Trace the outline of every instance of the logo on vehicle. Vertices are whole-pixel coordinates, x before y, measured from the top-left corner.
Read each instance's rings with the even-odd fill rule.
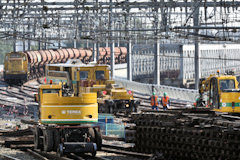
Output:
[[[62,110],[62,112],[61,110],[62,114],[75,115],[80,115],[81,113],[81,111],[79,110]]]

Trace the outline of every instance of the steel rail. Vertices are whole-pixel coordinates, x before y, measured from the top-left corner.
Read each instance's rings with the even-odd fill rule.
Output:
[[[0,156],[1,160],[22,160],[18,158],[17,158],[4,154],[0,154]]]

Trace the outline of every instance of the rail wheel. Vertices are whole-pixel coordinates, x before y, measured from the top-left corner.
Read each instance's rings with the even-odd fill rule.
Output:
[[[53,148],[53,131],[50,129],[46,129],[44,130],[43,131],[43,145],[44,151],[48,152],[52,150]]]
[[[37,149],[41,149],[42,147],[42,145],[40,137],[40,129],[36,126],[34,129],[34,148]]]
[[[54,129],[53,132],[53,140],[54,138],[53,146],[53,150],[56,151],[57,151],[58,148],[60,143],[60,134],[58,129]]]
[[[95,140],[96,145],[97,143],[97,150],[101,150],[102,144],[102,137],[101,133],[99,129],[94,128]]]

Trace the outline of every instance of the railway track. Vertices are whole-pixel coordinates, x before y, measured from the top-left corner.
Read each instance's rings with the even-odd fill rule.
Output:
[[[17,158],[4,154],[0,154],[0,156],[1,160],[22,160],[18,158]]]
[[[139,153],[140,152],[145,152],[142,150],[121,148],[113,145],[105,145],[102,150],[94,158],[89,155],[85,154],[83,155],[69,154],[62,158],[69,159],[106,159],[104,160],[111,159],[148,159],[153,156],[153,152]],[[6,107],[14,106],[21,106],[25,105],[25,100],[27,97],[27,101],[33,101],[33,92],[36,92],[37,85],[39,85],[39,82],[30,81],[20,86],[16,86],[14,85],[9,88],[7,92],[2,88],[0,88],[0,100],[2,99]],[[35,159],[59,159],[59,157],[53,157],[58,155],[55,153],[48,153],[37,150],[34,150],[33,142],[33,138],[31,135],[27,136],[24,134],[18,131],[20,135],[25,135],[26,139],[22,139],[12,133],[16,139],[13,138],[4,140],[1,144],[6,147],[13,149],[24,150],[22,151],[28,152],[36,156],[36,158],[38,154],[40,157]],[[127,125],[126,136],[125,141],[138,144],[136,145],[142,145],[138,143],[136,139],[139,134],[137,129],[139,122],[134,121],[132,115],[118,114],[116,115],[122,120],[123,118]],[[155,111],[151,110],[149,96],[145,95],[137,94],[136,92],[135,97],[141,100],[141,104],[138,111],[140,112],[144,112],[145,114],[160,113],[161,109],[159,111]],[[179,101],[171,101],[171,109],[174,109],[175,111],[180,110],[186,107],[187,103]],[[18,101],[11,102],[11,100],[3,100],[7,97],[12,97],[18,100]],[[7,132],[2,134],[0,137],[8,137],[3,134],[11,134]],[[155,124],[161,125],[164,124],[159,122]],[[32,110],[31,112],[32,116],[34,114]],[[110,140],[111,140],[111,137],[106,137]],[[133,116],[137,116],[134,113]],[[54,156],[50,158],[49,156]],[[137,123],[137,128],[136,126]]]
[[[1,80],[0,83],[3,86],[0,86],[0,107],[1,112],[0,113],[5,116],[6,115],[7,116],[11,115],[15,117],[22,116],[34,116],[34,108],[37,104],[35,101],[34,93],[36,93],[39,82],[38,83],[35,79],[27,82],[20,86],[18,85],[9,85]]]
[[[102,150],[97,153],[96,157],[93,157],[87,154],[67,154],[63,157],[59,157],[56,152],[50,152],[50,153],[37,150],[34,149],[33,141],[33,137],[31,132],[31,128],[29,128],[24,130],[10,131],[4,131],[0,132],[1,136],[2,142],[1,141],[2,146],[11,148],[12,149],[17,149],[23,151],[28,152],[38,159],[44,159],[42,160],[49,159],[66,159],[90,159],[88,160],[95,159],[104,160],[111,159],[115,159],[112,157],[121,157],[121,159],[146,159],[152,156],[151,154],[143,154],[130,151],[130,149],[126,147],[123,147],[112,145],[103,144]]]

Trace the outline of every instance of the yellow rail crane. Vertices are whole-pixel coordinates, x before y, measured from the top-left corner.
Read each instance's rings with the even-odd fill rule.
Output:
[[[98,121],[98,113],[97,94],[89,92],[82,92],[77,95],[79,96],[74,96],[73,92],[67,84],[54,84],[53,85],[51,81],[49,84],[40,85],[38,92],[39,114],[39,124],[35,126],[34,131],[34,144],[36,149],[41,149],[48,152],[51,151],[57,151],[58,155],[63,155],[65,153],[84,153],[89,152],[94,156],[96,155],[96,151],[101,149],[102,141],[100,130],[96,124]]]
[[[199,90],[200,97],[197,101],[197,106],[207,106],[214,110],[214,111],[223,112],[239,113],[240,111],[240,91],[238,87],[238,82],[236,76],[232,75],[234,74],[232,73],[228,75],[226,74],[224,75],[220,75],[218,70],[218,74],[211,75],[207,78],[200,79]]]
[[[128,113],[137,111],[137,108],[140,103],[139,101],[134,99],[132,90],[131,92],[122,87],[116,85],[114,80],[111,80],[109,74],[110,70],[108,65],[95,63],[86,64],[82,64],[82,63],[76,60],[71,60],[64,64],[50,64],[46,65],[46,73],[47,81],[53,80],[56,83],[63,81],[67,83],[72,86],[75,95],[80,92],[88,90],[89,91],[97,93],[99,108],[99,112],[106,113],[124,112]],[[68,75],[65,74],[68,73]]]

